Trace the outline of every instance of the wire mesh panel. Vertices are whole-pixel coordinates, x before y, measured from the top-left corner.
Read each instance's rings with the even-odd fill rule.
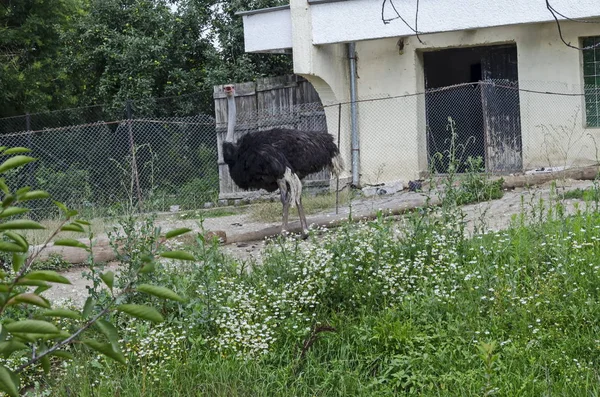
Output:
[[[464,172],[468,164],[465,160],[469,157],[486,159],[486,139],[484,127],[483,92],[482,87],[478,84],[470,84],[449,89],[439,90],[432,90],[425,94],[427,123],[427,136],[429,163],[434,172],[446,173],[452,160],[451,150],[458,156],[459,163],[456,172]]]
[[[461,173],[472,171],[498,175],[554,170],[598,164],[600,149],[596,130],[589,125],[589,117],[594,117],[595,110],[588,99],[597,88],[536,81],[513,81],[506,79],[492,79],[482,81],[434,88],[415,93],[383,98],[362,98],[357,102],[359,144],[356,148],[351,146],[350,103],[339,104],[344,117],[340,119],[341,149],[349,161],[354,153],[358,155],[360,185],[365,186],[408,181],[424,178],[431,173],[447,173],[451,164],[454,171]],[[339,105],[333,104],[326,107],[334,110]],[[330,122],[330,133],[336,133]]]
[[[183,209],[201,208],[206,202],[214,201],[219,192],[219,185],[217,161],[217,146],[215,124],[213,117],[203,115],[185,117],[153,119],[136,119],[120,124],[117,132],[120,139],[127,138],[122,143],[124,147],[135,147],[135,157],[131,156],[131,151],[116,165],[122,172],[123,184],[127,183],[130,196],[141,198],[145,207],[156,210],[167,211],[171,206],[176,205]]]

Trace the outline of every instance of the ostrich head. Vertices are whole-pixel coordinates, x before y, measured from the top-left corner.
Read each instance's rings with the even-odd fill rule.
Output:
[[[223,149],[223,158],[225,162],[230,165],[235,161],[236,146],[234,142],[234,134],[236,122],[236,114],[235,93],[235,89],[233,85],[225,85],[224,90],[226,94],[228,103],[228,124],[226,137],[222,145]]]

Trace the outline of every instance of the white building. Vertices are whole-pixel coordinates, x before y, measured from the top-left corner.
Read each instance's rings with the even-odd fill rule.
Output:
[[[384,24],[383,19],[397,17],[390,0],[291,0],[289,6],[243,12],[246,52],[289,52],[293,54],[294,72],[308,79],[316,89],[324,105],[343,103],[341,148],[347,164],[348,175],[357,184],[417,179],[427,172],[431,154],[447,147],[448,132],[445,128],[449,115],[456,121],[459,143],[471,140],[470,154],[483,156],[488,172],[518,172],[545,166],[576,166],[596,163],[600,141],[600,99],[591,88],[600,87],[600,48],[581,51],[568,47],[560,38],[556,22],[544,1],[518,0],[491,1],[487,0],[394,0],[393,5],[407,23],[398,18]],[[553,8],[568,18],[599,22],[583,23],[558,16],[564,40],[574,46],[586,46],[600,43],[600,6],[597,0],[551,0]],[[337,134],[339,106],[328,106],[326,110],[330,132]],[[413,94],[462,83],[459,88],[423,95]],[[500,79],[499,87],[492,84],[466,85],[473,82]],[[349,56],[356,53],[356,77],[351,79],[352,62]],[[419,41],[414,31],[418,3]],[[565,95],[549,95],[542,92],[560,93]],[[394,98],[371,102],[375,98]],[[355,104],[354,117],[350,100]]]

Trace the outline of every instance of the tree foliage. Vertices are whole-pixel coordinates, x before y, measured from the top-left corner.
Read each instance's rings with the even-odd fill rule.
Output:
[[[1,0],[0,6],[0,117],[34,112],[95,104],[107,104],[123,113],[124,102],[128,99],[136,100],[140,112],[151,112],[151,106],[143,101],[158,97],[175,96],[190,93],[202,93],[201,98],[195,97],[198,112],[212,112],[212,86],[229,82],[251,81],[258,77],[290,73],[292,68],[290,55],[258,54],[246,54],[244,48],[242,17],[234,15],[239,11],[280,5],[283,0],[225,0]]]
[[[290,55],[260,54],[246,53],[244,48],[243,21],[241,16],[236,16],[235,12],[279,6],[289,2],[283,0],[230,0],[222,2],[215,2],[213,17],[211,23],[211,32],[213,36],[213,40],[216,44],[218,53],[213,66],[208,73],[208,80],[214,85],[235,82],[252,81],[259,77],[274,76],[292,73],[292,59]],[[195,0],[201,3],[204,0]],[[272,34],[279,34],[277,31]]]
[[[130,251],[144,253],[143,257],[129,263],[129,271],[117,278],[122,287],[115,291],[115,274],[110,271],[100,274],[91,254],[91,245],[69,238],[54,239],[64,231],[85,233],[90,224],[60,202],[55,202],[62,212],[63,219],[59,226],[51,233],[41,249],[32,250],[23,231],[46,229],[43,225],[25,217],[28,211],[24,204],[29,201],[47,200],[51,197],[46,191],[34,191],[27,187],[11,189],[4,178],[9,170],[22,172],[24,165],[38,160],[28,155],[28,148],[14,148],[0,147],[0,256],[8,259],[0,273],[0,390],[11,396],[18,396],[22,386],[19,374],[30,366],[41,365],[47,375],[51,369],[51,358],[73,358],[68,348],[77,342],[122,364],[127,364],[119,343],[118,329],[110,321],[110,312],[121,312],[136,318],[153,322],[164,322],[163,315],[156,309],[147,305],[126,303],[126,298],[133,293],[140,293],[162,299],[183,302],[183,298],[166,287],[139,282],[141,275],[151,272],[158,257],[187,260],[191,255],[181,251],[164,251],[162,243],[168,239],[190,232],[190,229],[176,229],[161,236],[160,229],[155,229],[150,236],[145,236],[145,242]],[[55,246],[71,247],[86,250],[90,254],[89,267],[95,287],[101,282],[109,289],[102,299],[95,299],[93,287],[83,309],[79,311],[63,308],[52,308],[52,302],[42,295],[55,284],[70,284],[69,280],[56,272],[47,270],[33,270],[32,266],[39,253],[52,241]],[[22,354],[27,350],[28,361],[19,365],[8,365],[8,360],[16,354]],[[61,323],[61,319],[75,320],[73,328]],[[88,332],[94,325],[100,331],[100,335]],[[92,233],[88,230],[88,242],[92,241]]]
[[[71,29],[74,20],[83,8],[80,0],[1,0],[0,5],[0,117],[64,107],[75,103],[67,87],[69,76],[66,70],[56,63],[65,47],[59,38]]]
[[[178,95],[203,90],[206,71],[206,54],[211,51],[211,43],[202,34],[205,16],[174,13],[165,0],[92,0],[84,14],[77,19],[75,29],[65,35],[64,40],[68,47],[61,62],[70,65],[74,76],[74,91],[79,92],[82,104],[103,103],[122,108],[127,99],[139,100],[147,98]]]

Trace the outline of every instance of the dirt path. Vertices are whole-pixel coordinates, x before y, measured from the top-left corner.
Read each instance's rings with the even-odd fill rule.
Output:
[[[502,199],[464,206],[468,231],[476,225],[487,230],[500,230],[509,226],[513,215],[522,213],[522,202],[526,212],[530,212],[533,206],[537,205],[542,197],[547,204],[551,190],[550,183],[531,189],[516,189],[512,191],[507,191]],[[81,276],[84,268],[74,268],[63,273],[71,281],[73,285],[56,285],[43,294],[57,304],[70,300],[77,305],[82,305],[87,295],[86,285],[90,283]],[[267,227],[279,225],[279,222],[269,223],[254,221],[248,214],[242,214],[205,219],[203,225],[205,230],[223,230],[229,235],[249,232],[263,229]],[[352,211],[374,211],[382,207],[390,208],[417,198],[424,201],[424,194],[403,191],[393,195],[355,200],[352,204]],[[265,241],[251,242],[225,245],[221,249],[226,253],[240,260],[261,260],[261,253],[264,247]],[[197,220],[178,219],[177,214],[156,222],[165,230],[182,227],[186,227],[196,231],[202,231]],[[576,181],[568,180],[563,182],[562,186],[565,190],[582,189],[592,186],[592,181]],[[566,200],[567,212],[574,212],[576,202],[582,204],[582,200]],[[335,208],[328,211],[324,211],[316,215],[335,217]],[[106,270],[118,271],[118,266],[115,262],[107,265]],[[339,209],[339,214],[348,214],[350,210],[347,206]]]

